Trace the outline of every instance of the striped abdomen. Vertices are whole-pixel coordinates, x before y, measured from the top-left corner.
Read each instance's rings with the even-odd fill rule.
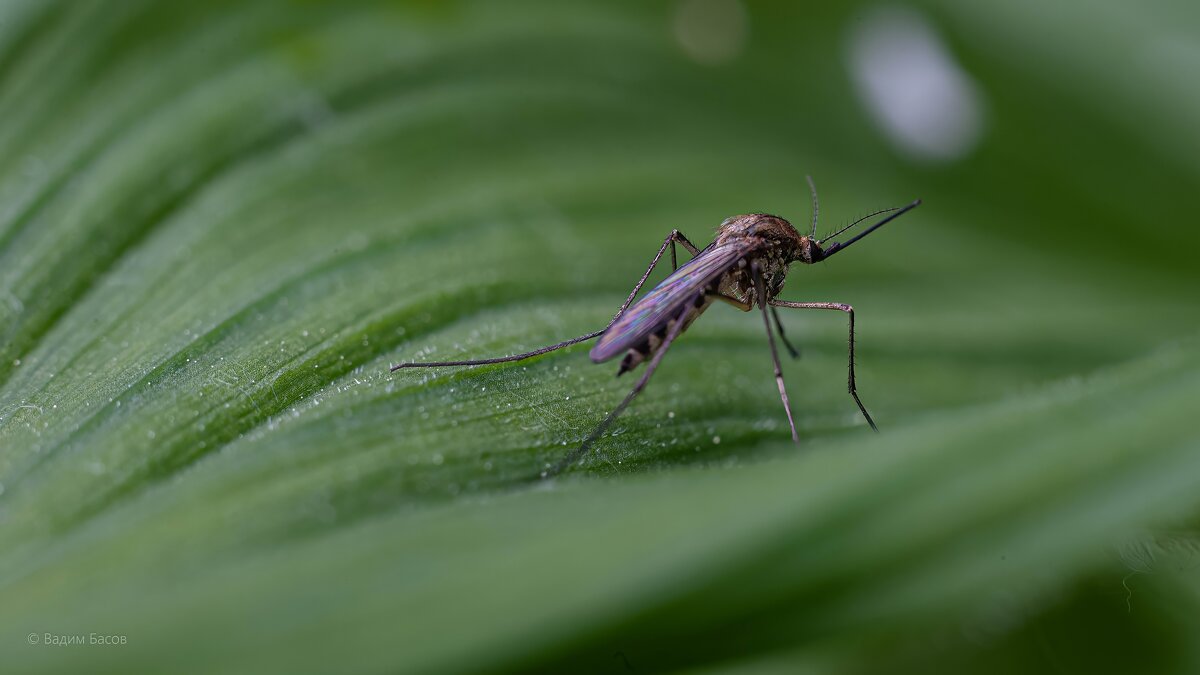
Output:
[[[671,318],[651,333],[646,339],[630,348],[626,353],[620,365],[618,376],[634,369],[641,363],[652,356],[659,348],[678,320],[683,320],[682,332],[712,304],[713,296],[706,293],[698,293],[691,304],[680,310],[681,319]]]

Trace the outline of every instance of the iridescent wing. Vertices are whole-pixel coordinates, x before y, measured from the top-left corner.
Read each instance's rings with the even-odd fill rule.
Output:
[[[612,358],[640,344],[669,320],[677,315],[684,304],[693,302],[704,287],[729,269],[751,250],[750,242],[744,240],[717,247],[709,247],[679,268],[641,299],[631,306],[601,336],[589,355],[594,362],[599,363]]]

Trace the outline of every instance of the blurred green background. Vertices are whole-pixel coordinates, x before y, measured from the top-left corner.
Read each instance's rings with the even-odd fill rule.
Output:
[[[7,672],[983,672],[1200,672],[1200,449],[1195,196],[1200,175],[1200,6],[1193,2],[807,3],[725,0],[654,2],[199,2],[6,0],[0,3],[0,650]],[[603,327],[672,227],[703,245],[728,215],[775,212],[802,226],[810,219],[807,173],[820,189],[823,234],[875,209],[924,198],[925,204],[824,265],[794,268],[783,298],[849,302],[858,309],[858,388],[882,429],[871,435],[845,391],[845,318],[829,312],[783,314],[803,358],[784,364],[803,445],[790,444],[759,317],[715,306],[675,346],[649,386],[582,467],[546,484],[527,479],[576,445],[633,384],[586,359],[586,346],[503,367],[387,372],[402,359],[496,357]]]

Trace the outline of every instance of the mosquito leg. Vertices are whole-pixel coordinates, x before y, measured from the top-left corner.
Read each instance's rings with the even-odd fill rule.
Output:
[[[694,257],[700,253],[700,249],[687,239],[680,231],[676,229],[672,233],[676,241],[681,245]]]
[[[771,302],[772,306],[777,307],[801,309],[820,309],[841,311],[847,313],[849,318],[848,381],[848,390],[867,422],[874,431],[878,431],[877,427],[858,395],[856,389],[854,365],[855,340],[854,335],[854,310],[852,306],[844,303],[822,302],[792,302],[775,300]]]
[[[700,252],[679,230],[674,229],[666,238],[644,273],[611,321],[606,325],[605,330],[617,321],[617,320],[632,303],[657,265],[669,246],[671,247],[673,268],[677,269],[674,244],[678,242],[688,249],[693,256]],[[596,335],[604,332],[600,331]]]
[[[681,332],[685,323],[681,314],[677,319],[647,365],[646,370],[633,388],[622,401],[588,436],[579,447],[569,453],[558,462],[553,468],[542,473],[540,477],[545,478],[553,477],[585,455],[591,446],[646,386],[669,347]]]
[[[792,422],[790,407],[784,387],[772,336],[770,324],[768,322],[767,327],[768,336],[771,341],[772,354],[776,365],[776,375],[780,388],[781,396],[788,414],[789,422]],[[708,296],[727,303],[744,311],[749,311],[754,307],[751,303],[716,292]],[[787,340],[775,308],[771,305],[771,312],[774,318],[776,327],[782,340],[789,350],[794,358],[800,355]],[[796,438],[794,424],[792,424],[793,438]],[[764,320],[766,320],[766,308],[764,307]],[[759,297],[765,297],[760,290]]]
[[[508,356],[484,359],[449,361],[400,363],[389,368],[392,372],[406,368],[456,366],[476,366],[524,360],[592,339],[600,335],[611,326],[632,303],[663,256],[668,246],[671,246],[673,266],[675,262],[674,244],[678,241],[694,255],[700,252],[679,230],[673,230],[666,238],[645,272],[613,318],[602,330],[596,331],[558,343],[523,353]]]
[[[794,442],[799,443],[799,438],[792,414],[782,374],[782,370],[777,351],[773,332],[769,321],[768,312],[767,296],[760,265],[755,260],[751,265],[751,270],[756,289],[757,301],[761,309],[765,327],[768,337],[774,368],[775,377],[780,395],[786,412],[792,436]]]
[[[771,311],[775,326],[781,340],[793,359],[799,358],[800,354],[799,350],[791,344],[785,334],[784,329],[775,306],[771,305]]]
[[[485,359],[453,361],[425,362],[415,362],[396,364],[389,369],[393,372],[404,368],[425,367],[460,366],[475,366],[523,360],[547,353],[581,342],[594,338],[603,333],[601,329],[572,339],[544,347],[528,352],[509,356]]]
[[[686,238],[678,229],[672,231],[671,251],[672,271],[678,270],[675,243],[677,242],[684,246],[694,258],[699,253],[699,249]]]

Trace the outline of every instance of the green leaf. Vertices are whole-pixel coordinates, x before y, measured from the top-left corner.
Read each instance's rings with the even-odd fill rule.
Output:
[[[873,123],[849,75],[854,27],[879,17],[872,8],[696,0],[681,3],[129,2],[4,2],[0,11],[0,641],[16,672],[760,671],[765,672],[1192,672],[1197,668],[1195,546],[1200,489],[1200,437],[1192,426],[1200,385],[1191,198],[1198,177],[1193,91],[1161,82],[1195,65],[1192,5],[1169,3],[1135,14],[1120,6],[924,3],[919,11],[977,87],[985,112],[980,145],[947,163],[907,158]],[[923,198],[925,205],[826,263],[792,268],[784,298],[849,302],[856,308],[858,390],[882,429],[873,436],[845,391],[846,322],[840,313],[783,314],[803,358],[783,364],[802,444],[790,444],[759,316],[714,306],[672,349],[652,382],[580,466],[549,482],[535,477],[580,442],[633,385],[576,347],[524,362],[468,369],[387,370],[396,361],[497,356],[535,348],[603,327],[673,227],[702,245],[726,216],[764,210],[808,222],[807,173],[818,181],[823,233],[877,208]]]

